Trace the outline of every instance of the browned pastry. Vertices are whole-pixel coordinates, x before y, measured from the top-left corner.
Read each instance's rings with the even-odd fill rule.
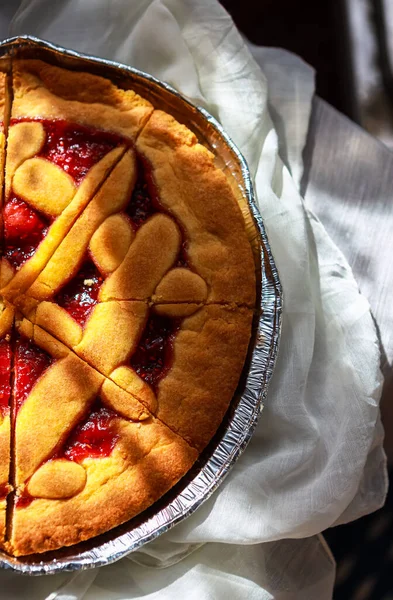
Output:
[[[6,498],[12,488],[9,482],[10,468],[10,406],[11,384],[11,355],[10,336],[13,320],[13,308],[0,297],[0,543],[4,542],[6,531]],[[7,77],[5,73],[0,72],[0,207],[3,207],[3,188],[7,111]],[[2,272],[0,263],[0,284],[2,284]],[[1,232],[3,228],[2,219],[0,219]]]
[[[217,431],[238,385],[248,348],[255,301],[255,265],[243,218],[229,182],[212,155],[189,129],[130,90],[122,90],[108,80],[86,73],[70,71],[36,60],[14,61],[12,75],[13,98],[8,126],[7,152],[4,166],[5,137],[0,131],[1,177],[5,175],[1,272],[0,359],[0,543],[8,552],[17,556],[54,550],[93,537],[123,523],[154,503],[184,476]],[[10,451],[10,423],[13,443]]]

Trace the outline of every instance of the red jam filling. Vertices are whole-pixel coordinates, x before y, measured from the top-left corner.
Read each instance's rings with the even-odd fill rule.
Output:
[[[34,499],[27,491],[23,491],[23,495],[15,497],[15,507],[18,508],[25,508],[31,504]]]
[[[151,216],[160,210],[159,199],[151,174],[151,169],[148,164],[148,162],[140,157],[138,157],[137,164],[138,174],[136,183],[130,200],[127,207],[126,212],[130,218],[136,230]]]
[[[86,322],[91,312],[98,299],[98,294],[103,281],[102,277],[93,263],[87,260],[82,266],[74,278],[66,284],[56,297],[55,301],[62,307],[83,327]]]
[[[112,422],[116,415],[114,412],[102,407],[97,407],[87,418],[85,421],[77,426],[69,438],[63,455],[70,460],[77,462],[87,458],[95,458],[106,457],[110,455],[119,436],[113,431]]]
[[[15,196],[13,196],[11,200],[5,205],[3,213],[4,217],[4,254],[14,267],[18,267],[33,255],[40,242],[45,236],[47,232],[49,223],[47,219],[40,213],[29,206],[26,202]]]
[[[37,380],[52,363],[54,359],[45,352],[29,341],[22,338],[18,338],[15,343],[14,366],[14,399],[17,412],[30,392]]]
[[[0,411],[3,415],[7,413],[9,409],[9,402],[11,391],[11,351],[10,342],[3,338],[0,342]]]
[[[148,320],[144,332],[137,349],[131,358],[130,364],[137,373],[141,377],[154,388],[170,367],[172,359],[174,339],[179,328],[179,320],[159,316],[155,315],[151,315]]]
[[[122,143],[121,137],[117,135],[61,120],[44,120],[42,121],[46,134],[46,143],[38,156],[45,158],[59,166],[73,178],[78,185],[93,165],[100,161],[105,155],[118,145]],[[15,124],[19,120],[12,120],[11,125]]]
[[[187,252],[186,242],[183,242],[181,247],[179,253],[176,264],[174,266],[178,268],[190,268],[190,263]]]
[[[4,483],[0,485],[0,500],[4,500],[8,494],[9,492],[9,488],[7,483]]]

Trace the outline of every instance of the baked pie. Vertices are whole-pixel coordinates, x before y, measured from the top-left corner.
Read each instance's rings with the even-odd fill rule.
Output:
[[[249,343],[255,298],[255,266],[242,215],[228,180],[211,154],[188,128],[132,91],[121,89],[100,76],[63,69],[37,60],[13,60],[12,75],[1,74],[1,175],[3,179],[0,341],[0,535],[2,548],[16,556],[57,549],[96,536],[130,519],[154,503],[188,471],[218,429],[238,384]]]

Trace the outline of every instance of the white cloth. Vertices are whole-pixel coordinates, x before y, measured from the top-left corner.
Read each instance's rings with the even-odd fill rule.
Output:
[[[338,521],[349,521],[378,508],[383,503],[386,490],[386,475],[378,408],[381,386],[378,343],[367,300],[360,294],[345,258],[330,240],[319,221],[306,210],[298,191],[302,170],[301,153],[305,143],[313,91],[313,71],[293,55],[278,50],[250,48],[264,71],[264,75],[228,16],[214,0],[57,0],[24,0],[12,23],[10,35],[32,34],[65,46],[133,65],[169,82],[198,104],[203,105],[218,118],[245,155],[255,181],[258,200],[284,289],[284,314],[280,351],[266,405],[249,446],[217,493],[183,523],[115,565],[87,573],[34,580],[29,588],[29,598],[105,600],[135,598],[168,600],[178,596],[194,599],[325,600],[331,599],[335,564],[318,533]],[[26,580],[10,573],[0,573],[4,600],[20,598]],[[268,105],[277,128],[272,126]]]

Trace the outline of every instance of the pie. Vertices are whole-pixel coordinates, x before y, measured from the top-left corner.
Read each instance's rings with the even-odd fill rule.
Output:
[[[135,93],[96,75],[65,69],[31,59],[13,61],[11,74],[1,74],[0,170],[3,188],[0,287],[0,546],[14,556],[45,552],[78,543],[110,530],[150,507],[187,473],[218,429],[238,385],[249,343],[256,296],[255,263],[244,220],[229,181],[209,151],[188,128]]]

